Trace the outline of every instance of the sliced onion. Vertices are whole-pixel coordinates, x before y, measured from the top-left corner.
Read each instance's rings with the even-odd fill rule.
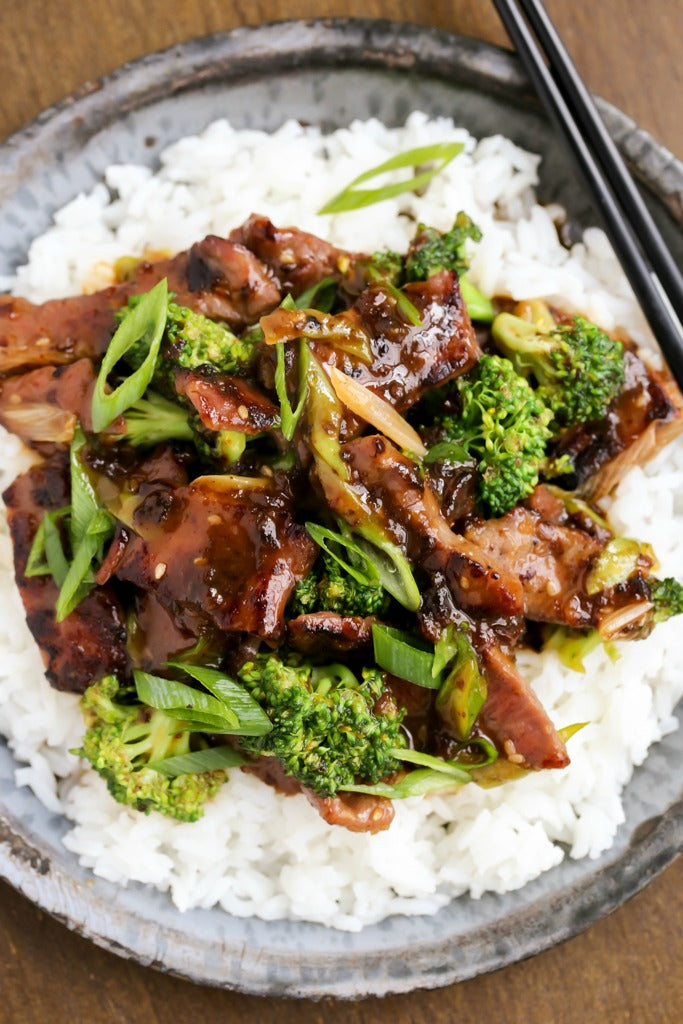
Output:
[[[646,618],[653,607],[653,602],[646,601],[632,603],[609,613],[600,620],[598,630],[603,640],[612,640],[628,634],[633,630],[634,626]]]
[[[265,490],[271,488],[272,480],[267,477],[249,477],[231,474],[208,474],[196,478],[189,486],[196,488],[205,488],[220,492],[243,490]]]
[[[353,412],[377,428],[402,449],[423,457],[428,451],[418,434],[396,410],[387,401],[332,366],[325,366],[338,398]]]
[[[19,406],[5,408],[2,413],[2,418],[8,429],[25,440],[58,443],[70,443],[73,439],[77,418],[73,413],[44,403],[23,403]]]

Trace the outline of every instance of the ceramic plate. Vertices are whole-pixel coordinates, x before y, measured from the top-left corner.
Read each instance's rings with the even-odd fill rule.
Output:
[[[121,161],[154,163],[161,149],[178,137],[199,131],[216,117],[227,116],[235,126],[274,129],[290,116],[332,128],[369,115],[397,125],[414,109],[452,117],[479,136],[501,131],[543,156],[541,199],[563,202],[575,222],[594,223],[597,219],[515,59],[505,52],[473,40],[392,22],[337,21],[279,23],[194,41],[135,62],[50,109],[0,148],[0,274],[24,261],[30,240],[46,228],[54,211],[81,190],[93,187],[108,164]],[[680,782],[675,770],[683,748],[683,732],[657,744],[625,793],[627,818],[612,849],[598,860],[566,861],[514,894],[458,899],[432,917],[395,917],[351,935],[314,925],[232,918],[219,909],[178,913],[166,895],[136,884],[124,889],[91,876],[60,843],[68,822],[46,811],[29,790],[15,788],[13,756],[0,740],[0,874],[34,902],[92,940],[117,953],[200,982],[265,995],[357,997],[445,985],[525,958],[573,935],[629,898],[673,858],[680,842],[682,820]],[[683,166],[617,110],[602,103],[606,122],[645,188],[654,213],[677,256],[683,259]]]

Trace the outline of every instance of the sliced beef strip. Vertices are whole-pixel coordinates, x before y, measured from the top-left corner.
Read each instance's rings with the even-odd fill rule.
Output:
[[[163,494],[153,493],[136,509],[132,531],[127,534],[115,564],[107,567],[121,579],[154,593],[161,604],[182,622],[184,613],[203,615],[221,630],[252,633],[263,638],[276,639],[283,635],[283,611],[294,587],[310,570],[318,550],[303,527],[293,522],[283,498],[266,491],[229,491],[217,489],[209,477]]]
[[[523,587],[525,616],[532,621],[555,623],[574,628],[590,628],[598,626],[612,613],[632,605],[641,605],[644,616],[650,599],[649,585],[644,575],[652,567],[648,555],[642,555],[636,568],[627,581],[620,585],[590,596],[586,591],[586,578],[606,544],[608,537],[598,538],[581,529],[547,520],[539,512],[519,506],[498,519],[474,521],[468,527],[464,535],[477,545],[492,559],[503,564],[519,578]]]
[[[54,511],[67,505],[70,499],[69,490],[68,463],[66,456],[60,455],[33,467],[14,481],[2,495],[8,510],[10,530],[14,547],[15,575],[26,613],[28,626],[41,650],[48,680],[57,689],[81,693],[94,681],[111,672],[125,677],[129,671],[124,614],[112,587],[96,587],[60,624],[54,620],[58,589],[51,577],[46,575],[27,578],[24,574],[27,560],[37,528],[46,511]]]
[[[243,378],[213,371],[209,367],[196,371],[178,368],[174,373],[175,386],[179,394],[187,398],[195,408],[204,426],[210,430],[230,430],[253,435],[272,429],[279,423],[279,410],[273,402],[259,391],[256,386]]]
[[[323,797],[302,785],[295,779],[285,773],[280,763],[276,758],[264,756],[241,768],[243,772],[257,776],[260,780],[286,795],[304,794],[323,819],[330,825],[340,825],[354,832],[363,832],[376,833],[388,829],[394,817],[394,810],[392,802],[385,798],[362,794],[345,793],[333,798]]]
[[[373,834],[384,831],[390,827],[395,814],[393,802],[387,798],[359,793],[346,793],[336,797],[323,797],[305,788],[304,792],[310,802],[318,811],[321,817],[330,825],[340,825],[353,832],[368,832]]]
[[[290,645],[303,654],[325,658],[344,654],[359,657],[372,654],[372,623],[377,620],[373,617],[348,616],[333,612],[323,611],[301,615],[287,622],[287,638]]]
[[[15,296],[0,296],[0,374],[31,367],[68,363],[84,357],[97,359],[103,354],[116,328],[115,314],[133,295],[147,292],[165,276],[177,303],[226,322],[235,330],[245,327],[280,303],[280,290],[265,266],[247,248],[214,236],[208,236],[187,251],[165,260],[139,263],[128,280],[95,293],[54,300],[37,305]]]
[[[339,278],[344,275],[355,258],[352,254],[338,248],[318,237],[293,227],[278,228],[266,217],[252,213],[245,223],[231,232],[229,237],[231,241],[246,247],[269,269],[283,294],[289,293],[296,297],[313,285],[330,276]]]
[[[7,379],[0,383],[0,423],[29,443],[36,445],[48,443],[70,443],[78,421],[86,432],[92,431],[91,407],[96,375],[92,361],[86,357],[69,364],[42,367]],[[125,429],[125,422],[120,416],[107,428],[106,433],[122,433]]]
[[[521,766],[534,769],[566,767],[569,763],[566,747],[530,685],[519,673],[512,658],[495,645],[480,647],[478,652],[487,682],[487,698],[478,717],[478,724],[485,734],[491,737],[508,759]]]
[[[382,436],[372,435],[349,442],[342,446],[342,456],[350,475],[349,484],[343,484],[335,474],[318,471],[329,506],[353,527],[368,519],[380,524],[427,580],[427,587],[444,584],[457,607],[477,616],[503,617],[516,621],[523,611],[522,589],[518,579],[487,555],[478,545],[452,532],[441,513],[437,499],[421,477],[417,465]],[[450,613],[440,625],[454,620]]]
[[[309,346],[320,363],[336,367],[390,403],[401,413],[413,405],[425,391],[471,369],[479,357],[480,351],[454,274],[444,271],[423,282],[409,284],[404,291],[419,313],[422,325],[417,326],[409,322],[397,306],[395,298],[378,282],[367,287],[348,310],[336,316],[316,315],[315,311],[277,309],[262,322],[268,339],[289,341],[303,335],[309,338]],[[274,369],[273,344],[266,345],[259,364],[259,376],[266,387],[272,388]],[[343,437],[355,436],[361,421],[347,414]]]

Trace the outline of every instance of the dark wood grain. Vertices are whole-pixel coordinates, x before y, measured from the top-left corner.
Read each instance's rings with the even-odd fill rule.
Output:
[[[629,904],[567,944],[498,973],[448,989],[356,1004],[297,1004],[202,989],[115,958],[65,930],[0,883],[0,1024],[193,1024],[197,1021],[252,1021],[261,1024],[365,1024],[475,1024],[672,1024],[682,1019],[683,998],[681,892],[683,864],[679,861]],[[491,5],[485,0],[395,0],[317,0],[230,0],[117,0],[112,4],[86,4],[79,0],[0,0],[0,139],[71,90],[137,56],[196,35],[285,17],[336,16],[390,17],[449,29],[504,44],[506,39]],[[680,4],[667,0],[638,4],[623,0],[549,0],[547,4],[590,87],[619,106],[682,157],[683,40]]]

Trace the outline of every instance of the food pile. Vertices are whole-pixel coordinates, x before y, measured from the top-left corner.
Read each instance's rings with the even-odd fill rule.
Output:
[[[303,790],[326,821],[357,831],[381,832],[392,823],[395,800],[474,784],[491,787],[531,771],[563,768],[570,762],[566,744],[583,722],[553,723],[515,664],[518,647],[553,648],[574,668],[595,645],[645,637],[657,623],[683,611],[683,585],[660,576],[650,545],[614,534],[598,503],[630,466],[645,460],[683,428],[683,402],[671,378],[643,363],[633,343],[540,301],[487,300],[468,280],[467,240],[479,240],[478,227],[462,211],[446,233],[419,224],[408,252],[356,253],[254,214],[226,238],[210,235],[173,258],[117,261],[116,283],[102,291],[36,305],[16,297],[0,297],[0,422],[34,449],[40,459],[5,491],[18,581],[28,621],[53,686],[81,694],[85,731],[79,753],[103,777],[116,801],[187,821],[196,820],[233,768],[253,773],[286,794]]]

